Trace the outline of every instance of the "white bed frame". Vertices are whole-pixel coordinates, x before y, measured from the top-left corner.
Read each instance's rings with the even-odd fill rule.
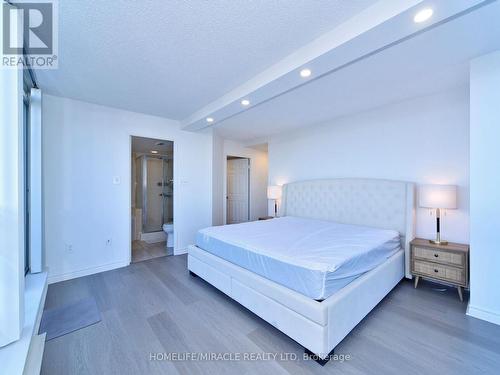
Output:
[[[330,179],[295,182],[283,186],[283,198],[280,211],[282,216],[296,216],[329,220],[350,224],[365,225],[380,228],[398,230],[401,234],[403,250],[397,253],[376,268],[366,273],[323,301],[318,302],[203,250],[193,245],[189,247],[188,268],[191,272],[202,278],[256,314],[321,358],[327,358],[341,341],[399,282],[405,275],[410,278],[409,269],[409,243],[414,237],[415,210],[414,183],[372,179]]]

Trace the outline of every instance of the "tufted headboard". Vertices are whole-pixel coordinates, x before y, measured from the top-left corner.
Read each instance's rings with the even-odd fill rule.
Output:
[[[294,216],[334,221],[342,223],[368,226],[385,229],[398,230],[402,238],[402,246],[405,250],[406,277],[411,277],[409,273],[409,242],[414,238],[415,216],[415,185],[409,182],[373,179],[347,178],[303,181],[289,183],[284,185],[280,212],[282,216]]]

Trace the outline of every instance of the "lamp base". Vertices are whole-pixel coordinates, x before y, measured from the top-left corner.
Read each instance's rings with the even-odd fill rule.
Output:
[[[429,240],[430,243],[438,245],[448,245],[448,241],[438,240]]]

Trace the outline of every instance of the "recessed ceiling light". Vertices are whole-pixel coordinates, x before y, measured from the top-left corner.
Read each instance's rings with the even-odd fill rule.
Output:
[[[241,105],[246,106],[250,105],[250,101],[248,99],[244,99],[242,100],[241,101]]]
[[[158,154],[158,151],[156,150],[151,150],[151,153],[154,154]]]
[[[306,78],[310,76],[311,76],[312,73],[311,70],[306,68],[307,69],[303,69],[300,71],[300,75],[302,78]]]
[[[211,117],[207,117],[206,120],[207,123],[213,123],[214,121],[215,120]]]
[[[433,10],[430,8],[425,8],[418,12],[414,17],[414,22],[417,23],[421,23],[427,21],[433,14]]]

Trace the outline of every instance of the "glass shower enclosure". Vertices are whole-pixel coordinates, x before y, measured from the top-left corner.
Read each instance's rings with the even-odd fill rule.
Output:
[[[141,155],[136,158],[137,187],[136,192],[136,207],[142,207],[142,233],[148,233],[162,231],[162,227],[164,223],[169,223],[173,221],[173,158],[166,156],[161,156]]]

